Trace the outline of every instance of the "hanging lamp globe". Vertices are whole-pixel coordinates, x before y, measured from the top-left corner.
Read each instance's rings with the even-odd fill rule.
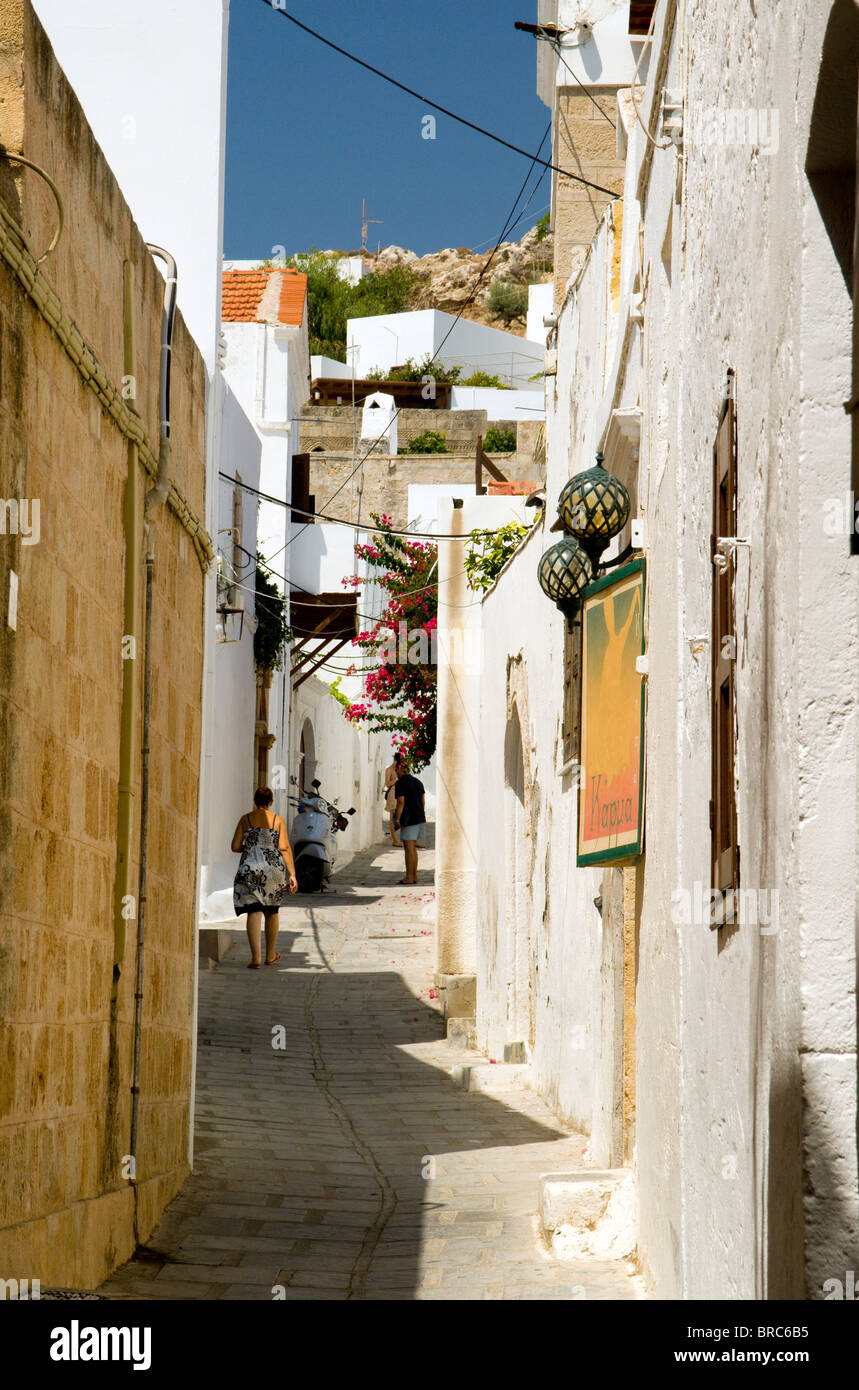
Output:
[[[622,530],[629,518],[630,510],[630,496],[622,481],[603,467],[603,454],[598,452],[595,466],[571,478],[561,492],[558,504],[558,512],[565,530],[576,537],[588,554],[594,566],[598,565],[600,555],[612,538]]]
[[[587,553],[573,535],[565,535],[544,552],[538,565],[538,579],[542,590],[571,621],[584,591],[594,578],[594,567]]]

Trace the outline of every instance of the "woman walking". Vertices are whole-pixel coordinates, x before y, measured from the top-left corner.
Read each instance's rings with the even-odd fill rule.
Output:
[[[265,786],[254,793],[254,810],[242,816],[236,828],[231,845],[232,851],[242,853],[234,883],[234,908],[237,916],[247,913],[247,931],[251,953],[249,968],[259,968],[261,964],[261,933],[264,919],[266,948],[265,965],[273,965],[281,958],[276,948],[279,925],[278,912],[287,895],[298,891],[292,852],[283,820],[270,810],[273,800],[273,792]]]

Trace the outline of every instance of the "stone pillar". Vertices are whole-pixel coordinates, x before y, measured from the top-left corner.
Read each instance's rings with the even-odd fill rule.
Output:
[[[613,86],[594,87],[584,91],[578,87],[565,87],[558,90],[557,117],[554,124],[554,162],[562,168],[621,195],[624,175],[624,162],[618,157],[616,131],[612,124],[619,119],[617,108],[617,88]],[[555,285],[555,307],[563,301],[568,279],[578,269],[598,227],[610,195],[556,174],[553,211]]]
[[[440,976],[474,976],[476,965],[476,898],[478,807],[477,802],[478,780],[479,668],[476,652],[470,649],[479,634],[480,605],[467,587],[463,566],[464,545],[460,541],[439,542],[438,655],[437,837],[436,897],[437,901],[437,970]],[[454,500],[452,510],[440,506],[439,533],[467,534],[463,502]]]

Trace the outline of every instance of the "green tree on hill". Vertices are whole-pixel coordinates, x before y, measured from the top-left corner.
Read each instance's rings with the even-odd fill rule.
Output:
[[[282,263],[307,275],[310,346],[311,355],[321,354],[343,362],[347,360],[347,319],[400,312],[409,308],[418,286],[422,283],[419,276],[407,268],[395,267],[387,271],[375,271],[354,285],[338,276],[338,258],[314,248],[311,252],[294,255]]]

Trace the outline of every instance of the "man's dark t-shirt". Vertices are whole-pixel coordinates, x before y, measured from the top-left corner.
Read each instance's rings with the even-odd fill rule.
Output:
[[[397,800],[401,797],[405,800],[399,824],[403,828],[413,825],[425,823],[426,819],[422,800],[425,790],[423,784],[416,778],[409,774],[405,774],[396,781],[394,790]]]

